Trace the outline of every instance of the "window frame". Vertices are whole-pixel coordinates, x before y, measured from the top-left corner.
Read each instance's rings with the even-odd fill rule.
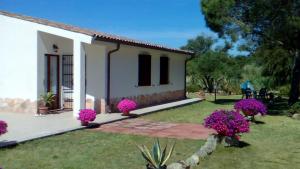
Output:
[[[152,77],[152,56],[149,54],[139,54],[138,57],[138,86],[142,87],[145,86],[152,86],[151,82],[152,80],[151,75]],[[144,57],[144,63],[142,63],[142,62],[141,58]],[[140,65],[143,64],[146,64],[144,65]],[[142,72],[143,74],[143,75],[141,74]],[[146,60],[149,59],[148,61]]]
[[[160,72],[159,76],[160,74],[159,83],[161,85],[166,85],[170,84],[170,58],[167,56],[161,56],[160,59]],[[164,65],[163,64],[163,60],[166,59],[167,63],[167,68],[162,68],[166,66]],[[168,72],[163,72],[162,72],[163,70],[166,71]],[[165,73],[165,75],[163,74]]]

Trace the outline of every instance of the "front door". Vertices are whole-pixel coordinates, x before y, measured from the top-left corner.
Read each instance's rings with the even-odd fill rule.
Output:
[[[59,109],[60,107],[60,98],[59,77],[59,55],[56,55],[46,54],[47,75],[47,79],[46,77],[47,83],[47,92],[51,92],[53,93],[55,98],[51,106],[50,105],[50,109]]]

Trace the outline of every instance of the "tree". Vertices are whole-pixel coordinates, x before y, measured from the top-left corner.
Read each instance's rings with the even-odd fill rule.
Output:
[[[227,53],[228,45],[230,44],[225,43],[224,46],[221,46],[216,49],[212,49],[213,44],[217,41],[210,37],[199,36],[194,39],[189,40],[186,46],[182,47],[182,49],[186,49],[195,52],[195,58],[188,62],[187,67],[187,73],[190,78],[190,83],[194,85],[200,86],[204,89],[211,93],[214,91],[214,85],[216,84],[220,87],[225,91],[230,92],[230,87],[233,83],[237,84],[241,78],[241,72],[236,70],[241,69],[246,62],[244,57],[238,57],[234,58],[229,56]]]
[[[300,45],[299,41],[300,37],[300,0],[202,0],[201,2],[202,10],[205,16],[206,23],[213,31],[218,32],[219,36],[230,41],[235,42],[239,39],[244,39],[247,43],[248,48],[244,48],[254,53],[259,47],[263,47],[264,49],[273,50],[279,47],[287,52],[293,62],[291,63],[287,62],[292,69],[290,76],[291,76],[291,89],[289,101],[291,104],[297,101],[299,96],[300,74],[300,58],[299,53]],[[275,65],[276,63],[275,59],[270,59],[269,64]]]
[[[197,37],[193,39],[189,39],[187,43],[188,44],[180,48],[184,50],[189,50],[194,52],[196,56],[197,57],[198,57],[203,54],[210,50],[211,50],[212,46],[216,40],[211,37],[199,36],[197,36]]]

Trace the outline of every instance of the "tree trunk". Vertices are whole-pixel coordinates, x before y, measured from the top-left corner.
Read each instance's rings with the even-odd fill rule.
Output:
[[[295,59],[293,68],[292,73],[292,77],[290,93],[289,100],[289,105],[291,105],[295,103],[298,99],[299,95],[300,77],[300,57],[298,51],[299,50],[296,50],[295,55]]]

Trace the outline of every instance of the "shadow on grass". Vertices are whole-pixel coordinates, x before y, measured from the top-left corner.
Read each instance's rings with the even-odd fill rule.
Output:
[[[250,146],[250,144],[246,142],[242,141],[240,141],[238,146],[236,147],[241,148],[242,148]]]
[[[264,124],[266,123],[262,121],[253,121],[252,123],[259,125]]]
[[[19,145],[18,144],[16,141],[0,141],[0,148],[5,148],[10,149],[15,147]]]
[[[268,115],[274,115],[272,116],[281,115],[288,115],[288,111],[289,107],[288,104],[288,100],[286,99],[279,99],[277,100],[272,104],[269,103],[268,106]]]
[[[240,100],[241,99],[218,99],[215,101],[210,101],[211,103],[225,105],[231,105]]]

